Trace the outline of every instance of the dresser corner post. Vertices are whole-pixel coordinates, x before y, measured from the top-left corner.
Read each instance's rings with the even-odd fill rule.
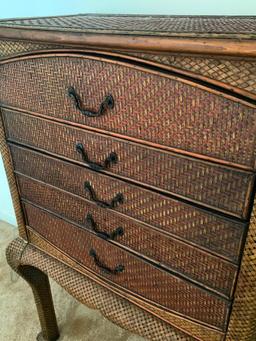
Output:
[[[20,238],[15,238],[9,245],[6,250],[6,257],[7,261],[11,268],[23,278],[30,286],[32,290],[38,314],[41,327],[41,331],[37,337],[37,341],[56,341],[59,337],[59,331],[56,318],[53,302],[49,280],[48,276],[43,272],[39,269],[31,265],[23,265],[21,259],[22,259],[22,255],[26,248],[28,244],[27,242]]]

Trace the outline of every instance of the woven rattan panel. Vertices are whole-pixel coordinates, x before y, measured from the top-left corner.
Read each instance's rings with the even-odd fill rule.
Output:
[[[235,87],[247,90],[249,92],[256,94],[256,63],[254,59],[249,60],[233,59],[210,58],[208,57],[176,54],[171,55],[171,54],[162,55],[141,53],[133,53],[125,52],[127,54],[141,58],[146,60],[150,60],[161,64],[171,66],[182,70],[186,70],[224,83],[228,85],[229,84]]]
[[[9,20],[0,21],[0,25],[5,26],[29,27],[34,28],[56,30],[61,30],[93,32],[122,33],[136,34],[137,33],[149,35],[166,35],[170,36],[181,35],[185,35],[211,37],[217,34],[222,37],[230,37],[238,35],[244,35],[253,36],[255,33],[255,21],[254,17],[203,17],[161,16],[132,16],[120,15],[116,16],[110,15],[76,15],[76,16],[37,18]]]
[[[250,195],[254,179],[253,173],[238,170],[223,166],[173,154],[164,152],[120,139],[116,139],[80,129],[78,129],[16,112],[7,112],[3,111],[5,120],[8,140],[20,143],[61,156],[79,162],[83,161],[80,153],[76,151],[76,143],[82,143],[91,160],[101,162],[107,158],[111,152],[116,152],[118,159],[117,163],[110,166],[107,172],[161,189],[177,196],[209,206],[236,216],[246,218],[248,213],[248,205],[247,200]]]
[[[85,220],[85,216],[89,213],[97,225],[98,229],[110,233],[118,227],[122,227],[124,232],[122,236],[115,238],[115,241],[136,251],[143,256],[149,257],[158,264],[164,265],[173,270],[183,274],[188,277],[220,292],[230,296],[236,273],[236,267],[229,263],[195,248],[163,235],[133,220],[128,219],[114,212],[98,207],[97,205],[67,193],[21,176],[18,176],[18,182],[22,198],[23,198],[46,209],[77,223],[91,230],[91,225]]]
[[[23,214],[21,208],[19,194],[17,190],[16,182],[13,170],[13,167],[11,158],[9,150],[6,142],[6,138],[1,115],[1,111],[0,114],[0,157],[2,158],[7,178],[12,199],[13,205],[15,212],[17,224],[19,229],[19,233],[22,238],[27,239],[25,228],[25,223]]]
[[[256,338],[256,266],[256,201],[254,201],[253,211],[251,217],[249,230],[244,250],[240,273],[235,294],[235,298],[232,311],[226,341],[254,341]]]
[[[4,104],[31,111],[52,117],[81,124],[103,130],[116,133],[170,148],[179,151],[224,161],[242,165],[250,169],[255,168],[255,141],[256,121],[255,108],[228,98],[224,98],[222,93],[216,94],[193,85],[153,73],[147,69],[139,70],[131,64],[120,65],[109,60],[101,61],[82,56],[62,56],[58,57],[40,56],[7,63],[1,66],[0,81],[0,101]],[[76,110],[73,102],[67,94],[69,86],[74,87],[80,96],[83,106],[96,112],[106,95],[112,94],[115,102],[114,108],[99,117],[87,117]]]
[[[252,60],[221,59],[216,57],[212,58],[200,56],[193,56],[171,55],[145,54],[133,52],[134,53],[119,51],[124,57],[135,56],[142,59],[157,62],[163,65],[171,66],[182,70],[186,70],[195,73],[195,77],[198,74],[209,78],[210,79],[216,80],[256,94],[256,63]],[[0,59],[30,52],[44,50],[67,49],[73,49],[69,46],[52,44],[39,43],[24,41],[0,40]]]
[[[37,208],[28,204],[25,204],[26,213],[28,218],[28,224],[45,238],[74,259],[97,274],[104,277],[108,281],[112,282],[138,295],[180,314],[215,327],[221,330],[225,329],[230,304],[229,302],[181,279],[159,269],[107,242],[84,229],[80,229],[69,223]],[[105,275],[94,262],[89,253],[91,249],[95,250],[100,260],[109,268],[113,269],[118,265],[124,266],[124,270],[119,274],[111,274]]]
[[[60,45],[41,43],[36,42],[38,43],[28,41],[6,40],[1,40],[0,38],[0,59],[3,58],[14,56],[19,54],[23,54],[28,52],[53,49],[60,49],[66,48],[62,45]]]
[[[190,337],[161,320],[137,307],[126,300],[114,294],[108,290],[97,284],[92,280],[67,266],[32,246],[24,243],[24,240],[18,238],[9,245],[7,252],[7,259],[10,265],[16,270],[22,265],[30,265],[40,269],[50,276],[73,296],[81,302],[94,309],[99,309],[103,315],[120,326],[126,329],[139,334],[150,340],[155,341],[169,340],[170,341],[191,341],[196,339]],[[220,340],[215,338],[214,341]]]
[[[240,247],[245,225],[236,221],[229,219],[225,219],[221,217],[182,203],[162,195],[143,189],[138,186],[129,185],[125,182],[105,176],[77,166],[35,153],[26,149],[22,149],[15,146],[11,146],[12,154],[15,161],[15,169],[24,174],[83,197],[90,198],[84,189],[84,181],[90,180],[93,185],[100,198],[109,201],[118,193],[122,193],[125,199],[124,203],[114,208],[119,212],[123,213],[136,219],[157,227],[165,231],[198,245],[208,248],[214,252],[228,258],[235,262],[238,261]],[[80,179],[75,183],[73,179]]]

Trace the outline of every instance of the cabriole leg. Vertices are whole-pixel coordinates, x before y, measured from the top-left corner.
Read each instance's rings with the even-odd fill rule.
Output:
[[[39,341],[56,341],[59,336],[59,332],[56,319],[53,303],[49,280],[47,275],[37,268],[29,265],[20,265],[19,262],[21,250],[13,249],[11,248],[12,242],[7,249],[6,256],[9,264],[22,278],[26,280],[32,289],[38,313],[41,327],[41,332],[38,334],[37,339]]]

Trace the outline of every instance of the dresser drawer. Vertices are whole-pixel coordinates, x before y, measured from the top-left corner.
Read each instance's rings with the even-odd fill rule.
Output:
[[[226,324],[229,305],[228,301],[204,290],[174,275],[168,273],[152,265],[108,242],[83,229],[77,227],[65,221],[28,204],[25,204],[25,208],[29,226],[39,233],[50,242],[80,263],[110,281],[130,291],[166,308],[191,318],[216,327],[220,329],[224,328]],[[92,256],[91,251],[95,251],[96,255]]]
[[[23,176],[18,176],[18,183],[22,199],[30,202],[51,211],[92,231],[103,238],[105,238],[129,248],[171,270],[177,272],[190,279],[200,283],[228,297],[232,296],[232,293],[237,272],[237,266],[232,264],[195,247],[163,234],[136,221],[123,216],[113,211],[109,211],[83,199],[66,192]]]
[[[127,63],[89,56],[59,55],[34,56],[6,63],[1,66],[0,81],[0,100],[2,104],[9,105],[68,121],[132,137],[191,153],[201,154],[208,157],[215,158],[242,165],[249,168],[255,168],[255,151],[256,115],[255,106],[241,103],[234,97],[229,97],[216,90],[201,87],[197,84],[169,74],[140,67]],[[98,111],[99,107],[106,95],[112,94],[114,101],[114,107],[104,111],[103,115],[96,117],[88,117],[81,113],[76,107],[73,100],[68,95],[68,89],[72,85],[80,98],[80,104],[83,109]]]
[[[16,172],[21,173],[85,198],[93,200],[85,190],[84,182],[89,181],[94,189],[99,199],[109,203],[120,192],[123,196],[123,202],[113,208],[115,210],[126,215],[155,227],[181,239],[189,241],[193,244],[198,245],[237,263],[245,230],[246,225],[231,219],[227,219],[173,199],[146,189],[113,178],[67,162],[63,161],[18,146],[10,145]]]
[[[148,147],[141,145],[76,128],[12,111],[3,111],[8,140],[20,143],[52,153],[80,163],[90,164],[94,168],[99,168],[98,162],[103,165],[107,172],[115,174],[125,179],[129,179],[164,191],[176,196],[243,218],[247,218],[249,206],[249,201],[254,180],[254,174],[247,171],[243,171],[220,165]],[[115,161],[111,163],[111,155],[116,155]],[[80,147],[79,151],[75,149],[78,145]]]

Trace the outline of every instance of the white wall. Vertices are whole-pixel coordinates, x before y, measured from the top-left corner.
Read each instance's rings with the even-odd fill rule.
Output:
[[[127,1],[113,0],[72,0],[49,0],[39,1],[31,0],[27,1],[13,0],[6,1],[0,0],[0,18],[38,16],[59,15],[79,13],[101,13],[144,14],[159,14],[182,15],[256,15],[256,0],[166,0],[131,0]],[[5,220],[12,224],[16,224],[5,174],[1,158],[0,159],[0,220]]]

